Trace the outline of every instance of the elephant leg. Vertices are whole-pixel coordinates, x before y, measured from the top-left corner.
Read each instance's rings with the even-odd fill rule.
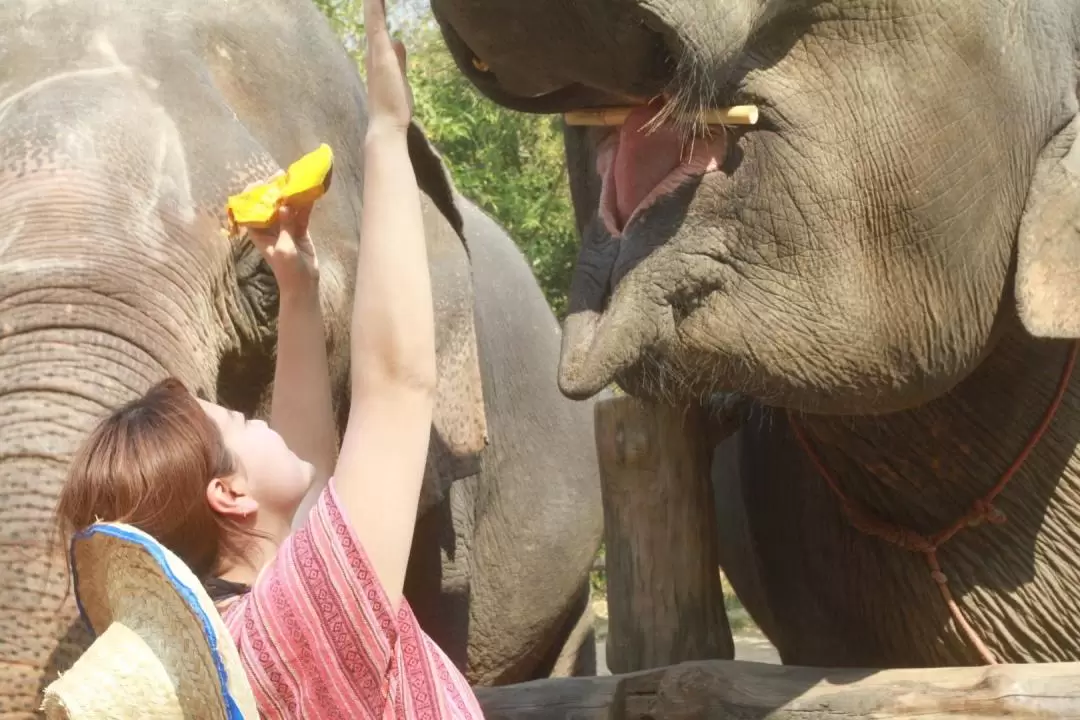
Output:
[[[590,580],[586,578],[579,595],[573,604],[565,622],[559,634],[566,639],[555,648],[556,652],[540,666],[540,672],[545,672],[548,677],[594,676],[597,671],[595,616],[592,609]]]
[[[743,491],[743,476],[741,460],[742,431],[737,431],[718,445],[714,452],[712,467],[712,480],[717,523],[718,555],[721,568],[743,606],[757,625],[771,641],[775,637],[775,623],[762,577],[759,556],[756,550]]]
[[[462,525],[471,521],[465,484],[476,482],[475,477],[452,484],[446,495],[417,519],[404,589],[404,593],[422,628],[464,674],[470,683],[475,682],[468,669],[471,594],[470,555],[468,540],[471,536]]]

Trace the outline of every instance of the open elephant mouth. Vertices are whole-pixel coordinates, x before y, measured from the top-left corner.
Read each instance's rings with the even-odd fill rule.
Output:
[[[609,233],[614,237],[621,236],[627,226],[658,200],[670,194],[686,183],[719,169],[727,151],[726,133],[723,128],[713,128],[708,136],[688,139],[685,133],[671,121],[656,122],[660,108],[650,105],[634,109],[621,127],[610,130],[598,145],[596,172],[602,179],[599,215]]]
[[[696,395],[737,384],[725,370],[733,361],[709,337],[721,337],[725,329],[716,327],[713,296],[724,295],[740,280],[732,265],[740,226],[729,201],[744,193],[734,188],[757,173],[743,168],[744,128],[714,119],[713,113],[748,106],[769,107],[765,94],[746,79],[760,60],[748,61],[737,41],[714,53],[710,42],[684,37],[684,20],[659,7],[573,2],[559,15],[542,3],[506,3],[502,0],[433,0],[432,9],[457,66],[481,92],[499,105],[521,112],[586,116],[626,110],[617,126],[594,127],[608,122],[568,122],[565,137],[572,198],[582,243],[569,293],[569,313],[564,323],[558,382],[564,396],[585,400],[615,381],[626,391],[645,396]],[[704,26],[744,29],[752,18],[735,9]],[[538,27],[549,28],[542,39],[534,34]]]
[[[661,106],[647,105],[634,108],[621,126],[588,135],[600,189],[592,199],[596,221],[583,229],[583,247],[570,291],[570,313],[565,322],[559,373],[560,390],[571,399],[589,398],[614,381],[633,394],[698,393],[687,385],[686,350],[676,350],[688,325],[700,324],[701,287],[719,288],[731,281],[731,267],[718,260],[723,255],[721,233],[702,234],[682,227],[682,218],[707,177],[713,186],[731,184],[729,156],[745,137],[743,128],[712,125],[690,132],[685,124],[665,118]],[[698,257],[691,272],[671,271],[675,267],[687,269],[690,257]],[[698,247],[689,252],[687,238]],[[683,236],[681,243],[670,242],[677,236]]]

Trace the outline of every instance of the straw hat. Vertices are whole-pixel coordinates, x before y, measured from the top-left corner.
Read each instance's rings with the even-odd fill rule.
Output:
[[[139,718],[147,720],[258,720],[256,704],[235,646],[211,599],[193,573],[180,559],[147,534],[131,526],[117,523],[98,523],[75,535],[70,550],[76,596],[81,614],[98,638],[72,667],[46,688],[42,709],[51,720],[120,720]]]

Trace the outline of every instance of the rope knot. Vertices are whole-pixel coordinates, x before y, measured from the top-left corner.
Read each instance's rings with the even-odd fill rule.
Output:
[[[942,586],[947,585],[948,581],[948,577],[940,570],[932,570],[930,573],[931,578],[937,583]]]
[[[975,500],[974,507],[974,514],[967,524],[971,527],[975,527],[985,521],[994,525],[1000,525],[1007,522],[1007,516],[990,501],[983,499]]]
[[[893,528],[893,532],[889,538],[889,541],[901,548],[912,552],[923,553],[929,553],[933,552],[937,549],[934,543],[919,533],[902,528]]]

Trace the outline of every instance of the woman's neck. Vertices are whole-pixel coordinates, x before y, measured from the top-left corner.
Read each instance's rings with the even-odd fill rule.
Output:
[[[250,542],[245,544],[244,552],[241,557],[224,556],[219,562],[218,569],[216,576],[224,580],[249,586],[253,584],[259,573],[265,567],[274,559],[282,541],[276,538],[254,537]]]

